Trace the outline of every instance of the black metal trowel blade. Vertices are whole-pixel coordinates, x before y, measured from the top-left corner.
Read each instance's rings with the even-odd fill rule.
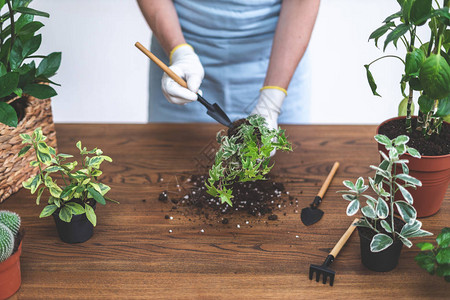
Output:
[[[324,213],[323,211],[317,208],[306,207],[302,209],[301,214],[301,221],[307,226],[311,225],[319,221],[322,217]]]

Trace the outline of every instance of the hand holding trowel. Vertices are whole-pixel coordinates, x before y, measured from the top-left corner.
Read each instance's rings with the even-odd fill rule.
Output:
[[[307,226],[311,225],[319,221],[323,217],[324,212],[318,208],[318,207],[322,201],[322,199],[328,188],[339,166],[339,162],[335,162],[330,172],[322,186],[319,192],[312,203],[311,203],[309,207],[303,208],[301,212],[301,219],[303,223]]]
[[[201,95],[197,93],[198,98],[196,99],[207,108],[207,114],[220,123],[225,126],[230,128],[232,127],[232,123],[229,118],[226,114],[220,107],[216,102],[212,104],[205,100]],[[138,42],[134,45],[140,50],[147,56],[155,63],[170,77],[176,82],[183,87],[187,88],[187,83],[181,78],[176,74],[167,66],[152,53],[141,44]]]

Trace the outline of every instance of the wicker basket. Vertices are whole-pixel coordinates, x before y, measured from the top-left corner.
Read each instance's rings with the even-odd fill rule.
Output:
[[[30,151],[23,156],[19,158],[18,155],[23,146],[22,141],[19,134],[24,133],[31,134],[36,127],[42,127],[43,134],[47,136],[47,144],[55,148],[57,144],[56,138],[56,134],[52,116],[51,103],[51,99],[40,100],[27,95],[29,104],[25,111],[25,116],[15,128],[0,124],[0,202],[2,202],[12,194],[18,191],[22,186],[22,182],[37,173],[38,169],[34,167],[30,166],[30,161],[34,160],[34,152]]]

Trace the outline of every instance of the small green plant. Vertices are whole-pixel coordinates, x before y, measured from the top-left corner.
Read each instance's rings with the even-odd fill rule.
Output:
[[[19,215],[13,212],[2,210],[0,213],[0,262],[4,261],[9,258],[12,254],[14,249],[14,241],[18,234],[20,228],[21,220]]]
[[[96,226],[97,218],[93,208],[95,202],[105,205],[107,200],[119,203],[105,196],[110,189],[110,187],[98,181],[98,177],[103,174],[100,168],[103,161],[112,162],[111,158],[103,154],[102,150],[96,148],[89,150],[82,146],[80,140],[76,144],[82,158],[80,164],[81,168],[76,169],[78,161],[67,162],[66,160],[74,156],[67,154],[56,154],[56,150],[45,143],[46,138],[43,134],[41,128],[37,128],[31,136],[27,134],[21,134],[22,142],[27,145],[19,152],[19,156],[23,155],[32,148],[34,148],[36,160],[29,163],[33,166],[39,168],[38,174],[23,182],[23,187],[30,190],[32,194],[37,193],[36,203],[38,206],[44,191],[48,191],[49,196],[48,201],[48,205],[41,211],[40,218],[52,215],[57,210],[59,210],[59,218],[66,222],[70,222],[73,215],[77,215],[85,213],[91,223]],[[52,176],[56,177],[56,173],[60,175],[60,179],[64,183],[60,184]]]
[[[13,212],[7,211],[0,211],[0,222],[10,229],[13,234],[13,235],[17,235],[19,231],[21,224],[21,219],[19,215]]]
[[[375,140],[386,147],[388,155],[381,151],[380,152],[384,160],[377,166],[369,166],[376,171],[374,178],[369,178],[369,183],[377,198],[364,194],[369,187],[364,184],[364,179],[360,176],[355,183],[347,180],[342,183],[350,190],[340,192],[345,200],[349,201],[346,212],[348,216],[355,215],[360,209],[363,215],[357,223],[356,226],[367,227],[376,233],[371,242],[370,247],[372,252],[378,252],[383,250],[390,246],[396,239],[400,239],[406,247],[411,247],[412,243],[409,238],[432,235],[431,233],[421,229],[422,223],[416,219],[417,215],[415,208],[412,205],[414,199],[406,187],[416,188],[422,185],[419,180],[409,175],[408,160],[399,157],[407,152],[414,157],[420,158],[420,154],[416,149],[405,146],[410,137],[403,135],[391,140],[387,137],[383,135],[376,135]],[[396,207],[401,217],[406,222],[399,233],[394,223],[394,207]],[[394,198],[399,190],[403,198],[401,200]],[[361,203],[364,198],[367,205],[362,207]],[[382,233],[381,228],[388,234]]]
[[[61,62],[61,52],[55,52],[46,56],[42,55],[35,55],[41,44],[42,38],[42,34],[35,34],[45,25],[39,21],[35,21],[33,17],[49,17],[48,13],[36,10],[28,7],[29,3],[33,0],[0,0],[0,122],[9,126],[17,127],[18,119],[16,111],[10,101],[17,96],[21,97],[24,93],[35,97],[39,99],[45,99],[57,95],[56,91],[47,83],[59,85],[49,79],[56,74]],[[38,67],[33,59],[41,59]]]
[[[427,242],[417,244],[421,251],[415,258],[415,260],[421,268],[425,269],[429,273],[432,275],[436,274],[437,275],[444,278],[446,282],[450,282],[450,227],[444,227],[441,232],[436,238],[437,246],[435,246],[431,243]]]
[[[384,58],[396,58],[404,64],[404,71],[400,83],[401,91],[404,97],[399,106],[399,114],[406,116],[406,132],[412,132],[411,116],[414,112],[413,98],[415,93],[419,95],[418,99],[419,109],[417,130],[421,131],[426,138],[434,133],[439,134],[444,120],[450,121],[450,32],[449,27],[450,23],[449,0],[443,0],[441,6],[439,1],[425,0],[396,0],[400,5],[400,10],[386,18],[383,25],[374,31],[369,38],[374,40],[376,47],[380,37],[387,34],[384,44],[383,52],[391,42],[396,48],[399,41],[406,47],[406,55],[404,59],[395,55],[385,55],[364,66],[366,70],[368,82],[374,95],[381,96],[376,92],[377,86],[369,68],[375,62]],[[418,33],[419,27],[422,27],[421,32],[425,35],[421,38]]]
[[[206,182],[207,192],[214,197],[219,197],[222,204],[226,203],[232,207],[233,190],[230,186],[236,181],[241,182],[260,180],[264,180],[266,174],[268,174],[273,165],[269,166],[270,162],[271,152],[275,150],[292,151],[291,145],[287,140],[284,129],[272,129],[268,128],[264,117],[257,115],[253,115],[248,117],[246,121],[237,128],[237,133],[232,136],[227,136],[221,131],[217,133],[217,142],[221,145],[216,154],[214,163],[209,171],[209,177]]]

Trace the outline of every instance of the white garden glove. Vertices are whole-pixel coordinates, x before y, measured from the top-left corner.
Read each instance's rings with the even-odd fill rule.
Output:
[[[170,69],[187,82],[188,89],[181,86],[172,79],[165,73],[164,73],[161,81],[162,91],[167,100],[171,103],[182,105],[197,100],[197,93],[204,77],[204,69],[198,57],[191,46],[187,44],[181,44],[173,49],[170,54]]]
[[[286,90],[280,87],[274,86],[264,86],[260,91],[260,95],[257,104],[253,110],[251,114],[257,114],[262,116],[266,119],[269,128],[274,129],[278,129],[278,117],[280,113],[283,102],[287,94]]]
[[[260,91],[259,98],[257,104],[250,115],[257,114],[265,118],[269,128],[272,129],[278,129],[278,117],[280,113],[282,105],[284,100],[287,95],[287,91],[281,87],[273,86],[264,86]],[[276,154],[276,149],[271,151],[270,156],[272,157]]]

